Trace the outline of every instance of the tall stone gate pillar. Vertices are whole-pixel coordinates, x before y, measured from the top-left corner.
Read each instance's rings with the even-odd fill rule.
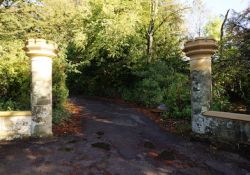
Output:
[[[190,65],[191,79],[192,83],[191,86],[191,90],[192,120],[192,128],[193,132],[201,134],[205,132],[205,124],[206,120],[202,113],[210,109],[210,105],[212,98],[212,90],[211,67],[211,56],[214,54],[217,47],[215,39],[209,38],[197,38],[194,40],[186,41],[184,51],[189,58],[190,56]]]
[[[32,85],[31,97],[32,119],[32,127],[31,132],[32,136],[39,137],[44,137],[52,135],[52,57],[56,56],[57,45],[50,43],[43,39],[29,39],[26,44],[25,50],[27,55],[31,58]]]

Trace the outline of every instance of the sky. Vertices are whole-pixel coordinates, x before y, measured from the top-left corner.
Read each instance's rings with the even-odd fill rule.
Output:
[[[224,15],[228,9],[233,9],[238,12],[243,10],[250,6],[250,0],[204,0],[206,5],[208,9],[212,13],[216,15]],[[178,0],[181,2],[185,2],[187,4],[191,4],[193,0]]]
[[[199,31],[197,26],[203,26],[210,20],[217,16],[220,16],[222,20],[228,9],[232,9],[238,12],[240,12],[244,10],[248,7],[250,7],[250,0],[203,0],[205,4],[205,11],[202,17],[201,17],[202,23],[201,25],[198,21],[196,17],[201,16],[196,13],[194,12],[190,12],[185,15],[185,20],[187,29],[186,29],[189,36],[192,37],[197,37],[198,33],[197,31]],[[189,7],[192,7],[192,4],[193,0],[177,0],[177,2],[179,2],[183,3]],[[229,16],[230,18],[230,13]]]
[[[238,12],[243,10],[250,6],[250,0],[205,0],[206,4],[208,8],[209,9],[214,13],[218,14],[218,15],[222,14],[224,15],[228,9],[233,9]]]

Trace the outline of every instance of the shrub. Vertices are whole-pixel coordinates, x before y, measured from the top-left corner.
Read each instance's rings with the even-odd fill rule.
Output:
[[[169,109],[167,115],[173,117],[191,117],[190,100],[190,95],[189,76],[183,73],[178,72],[172,65],[169,65],[167,61],[158,61],[155,63],[150,65],[144,66],[144,68],[134,73],[136,77],[137,75],[137,79],[134,86],[128,88],[123,90],[122,96],[125,100],[132,101],[145,105],[149,107],[155,107],[161,103],[163,103],[167,105]]]
[[[0,106],[0,110],[26,110],[30,108],[30,61],[25,55],[22,49],[24,43],[20,41],[13,42],[1,42],[4,43],[0,45],[0,77],[1,81],[0,82],[0,99],[1,97]]]
[[[191,115],[191,106],[190,102],[191,96],[190,92],[191,90],[189,80],[189,76],[183,74],[177,73],[176,72],[173,76],[173,80],[171,84],[167,87],[166,88],[166,92],[164,98],[164,103],[168,105],[169,109],[169,115],[172,117],[177,118],[188,117],[188,119]]]
[[[212,94],[212,102],[211,109],[215,111],[227,111],[229,109],[230,105],[229,98],[226,91],[222,85],[214,83],[216,84],[213,85]]]

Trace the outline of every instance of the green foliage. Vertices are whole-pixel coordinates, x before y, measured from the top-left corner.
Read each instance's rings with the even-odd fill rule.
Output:
[[[25,44],[24,41],[28,38],[37,38],[41,37],[50,40],[52,39],[58,43],[60,47],[59,57],[53,60],[53,99],[54,119],[60,116],[54,116],[60,113],[58,111],[64,112],[65,111],[63,106],[68,96],[68,91],[65,84],[66,74],[65,75],[66,70],[65,52],[66,39],[67,31],[70,30],[68,27],[74,14],[68,11],[63,11],[62,5],[66,8],[65,0],[60,6],[58,6],[59,2],[50,3],[50,6],[47,6],[48,1],[43,1],[44,6],[39,5],[38,1],[29,2],[23,1],[16,1],[14,4],[7,7],[0,7],[0,57],[1,61],[0,64],[0,75],[1,79],[0,86],[0,110],[30,110],[30,77],[31,79],[30,70],[30,60],[25,55],[23,48]],[[61,18],[56,19],[58,14]],[[61,31],[60,27],[64,28]],[[67,116],[65,112],[65,116]]]
[[[143,79],[134,85],[136,86],[130,89],[125,89],[123,94],[123,98],[126,100],[130,101],[134,101],[141,104],[148,106],[152,106],[151,107],[161,103],[163,99],[163,95],[164,93],[160,87],[158,82],[156,81],[158,80],[153,80],[151,76],[151,78],[147,78]]]
[[[249,65],[250,57],[250,31],[249,27],[250,17],[249,9],[241,13],[232,12],[232,17],[228,19],[226,23],[225,28],[226,35],[220,43],[221,53],[218,53],[218,58],[214,61],[213,66],[213,76],[215,84],[214,88],[216,92],[214,98],[217,103],[217,108],[227,110],[230,106],[229,101],[233,102],[239,100],[243,100],[250,107],[250,101],[249,103],[250,96],[250,92],[249,88],[250,84],[249,79],[250,71],[250,63]],[[219,100],[222,101],[218,103]]]
[[[59,57],[53,60],[53,84],[52,88],[53,100],[53,105],[54,109],[58,108],[59,109],[63,109],[63,107],[68,96],[68,90],[65,83],[66,79],[65,68],[65,64],[66,66],[65,60]]]
[[[181,51],[179,46],[181,42],[180,37],[182,29],[181,11],[178,11],[180,7],[171,1],[162,1],[154,24],[157,30],[154,31],[153,56],[153,60],[152,64],[147,64],[147,51],[146,53],[147,42],[146,33],[150,19],[150,2],[124,0],[126,1],[115,0],[109,1],[98,0],[89,2],[89,16],[83,22],[84,28],[75,36],[79,36],[83,40],[73,39],[68,46],[67,51],[67,60],[69,61],[71,70],[68,73],[67,84],[72,94],[77,94],[82,93],[87,95],[91,95],[115,97],[121,97],[127,100],[136,102],[148,106],[155,106],[161,103],[167,103],[170,107],[170,114],[183,117],[190,115],[190,103],[188,72],[186,68],[187,64],[180,60]],[[181,94],[176,95],[175,89]]]
[[[108,1],[102,0],[44,0],[40,1],[1,1],[0,12],[0,104],[0,110],[29,109],[30,79],[29,61],[22,49],[27,38],[43,38],[54,41],[59,44],[60,51],[58,57],[53,60],[53,92],[54,122],[57,123],[67,115],[63,107],[68,95],[66,84],[72,94],[78,94],[119,97],[151,107],[155,107],[161,103],[165,104],[170,108],[166,116],[177,117],[183,117],[190,116],[190,92],[188,64],[181,60],[182,53],[180,46],[182,42],[183,30],[182,11],[179,5],[172,0],[161,0],[153,24],[150,22],[152,17],[150,1],[112,0]],[[219,53],[213,65],[213,78],[214,82],[213,93],[213,109],[225,110],[229,107],[230,94],[234,93],[239,94],[247,103],[250,98],[249,83],[250,79],[249,72],[249,26],[246,25],[249,20],[249,13],[236,14],[226,23],[226,38],[221,43],[223,54]],[[219,37],[219,27],[221,20],[217,18],[208,23],[205,28],[205,34]],[[152,60],[149,65],[147,48],[148,44],[147,35],[149,24],[153,25]],[[201,33],[202,20],[198,19],[199,26],[198,33]],[[202,10],[200,9],[200,18]]]
[[[29,93],[30,85],[30,76],[29,67],[30,67],[28,58],[26,57],[24,52],[22,51],[22,47],[24,43],[20,41],[16,41],[15,43],[8,41],[2,41],[0,47],[0,76],[1,81],[0,84],[0,95],[1,99],[0,104],[0,110],[6,110],[22,109],[24,110],[29,109],[30,105],[29,100],[30,102],[30,91]]]
[[[70,115],[69,111],[62,106],[58,107],[57,107],[53,109],[53,121],[51,121],[55,124],[58,124],[63,121],[67,120]]]
[[[184,62],[177,58],[173,58],[166,61],[159,61],[153,64],[147,66],[143,66],[142,69],[135,72],[136,79],[133,86],[129,87],[123,91],[123,98],[130,101],[134,101],[141,104],[145,105],[149,107],[155,107],[162,103],[166,104],[169,108],[168,116],[180,118],[181,117],[190,117],[191,113],[190,102],[190,88],[188,74],[186,74],[187,68]]]
[[[212,94],[212,103],[211,110],[218,111],[226,111],[228,110],[230,106],[229,97],[226,91],[222,85],[219,79],[216,80],[217,83],[213,85]]]
[[[220,17],[216,17],[211,19],[210,19],[206,25],[204,27],[204,35],[210,37],[212,37],[218,41],[220,40],[220,33],[221,35],[220,31],[221,33],[220,29],[221,31],[222,19]]]
[[[82,92],[89,95],[103,95],[114,96],[118,87],[122,85],[130,76],[131,69],[141,58],[144,52],[143,45],[140,45],[143,43],[141,35],[137,29],[137,24],[140,19],[137,13],[139,13],[133,8],[138,6],[129,6],[128,3],[138,3],[129,1],[126,3],[122,3],[118,1],[104,3],[101,1],[90,2],[90,9],[91,15],[83,22],[84,28],[78,36],[82,36],[83,39],[79,44],[79,40],[74,40],[68,45],[67,52],[67,58],[70,64],[71,69],[68,75],[67,83],[72,93],[77,93]],[[128,20],[130,22],[124,22]]]
[[[187,75],[179,74],[181,73],[176,73],[174,76],[173,81],[168,88],[167,86],[166,88],[167,90],[164,102],[170,107],[170,116],[178,118],[185,117],[189,118],[191,115],[191,111],[190,98],[191,94],[190,93],[190,89],[189,80]]]

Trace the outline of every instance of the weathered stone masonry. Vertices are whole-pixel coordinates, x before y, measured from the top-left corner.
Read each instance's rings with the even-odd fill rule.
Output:
[[[34,137],[46,137],[52,135],[52,57],[56,57],[57,47],[54,43],[50,43],[43,39],[29,39],[26,44],[25,49],[26,53],[31,59],[31,71],[32,75],[31,96],[31,111],[14,111],[0,112],[0,140],[10,140],[27,137],[33,136]]]
[[[39,137],[52,135],[52,57],[56,57],[56,51],[57,47],[54,43],[49,43],[43,39],[31,39],[27,41],[25,49],[27,54],[31,59],[32,84],[31,100],[32,116],[32,121],[31,132],[32,136],[39,136]]]
[[[205,127],[203,124],[204,122],[204,115],[203,117],[202,113],[209,110],[210,109],[211,97],[211,85],[210,76],[211,76],[209,72],[205,72],[195,70],[191,72],[191,76],[192,84],[191,83],[192,93],[191,99],[192,105],[192,116],[193,114],[192,125],[193,131],[199,133],[204,133],[206,128]]]
[[[212,100],[212,88],[211,65],[211,57],[215,52],[216,48],[217,48],[215,40],[211,38],[196,38],[195,40],[191,40],[186,43],[184,51],[189,58],[190,56],[190,62],[191,82],[192,80],[191,88],[192,96],[191,94],[192,114],[192,129],[194,133],[200,134],[213,139],[233,142],[250,144],[250,116],[248,115],[230,113],[222,112],[209,111]]]
[[[0,140],[10,140],[22,138],[31,136],[31,121],[32,115],[30,111],[7,111],[5,112],[0,112]]]
[[[205,118],[202,113],[209,110],[212,99],[212,92],[211,69],[211,57],[215,52],[217,46],[215,40],[208,38],[206,39],[202,38],[198,38],[192,41],[188,41],[185,45],[185,51],[187,56],[190,57],[190,62],[191,82],[192,80],[191,86],[191,90],[192,96],[191,94],[192,116],[192,128],[193,132],[202,134],[205,133],[206,128],[205,127]]]

